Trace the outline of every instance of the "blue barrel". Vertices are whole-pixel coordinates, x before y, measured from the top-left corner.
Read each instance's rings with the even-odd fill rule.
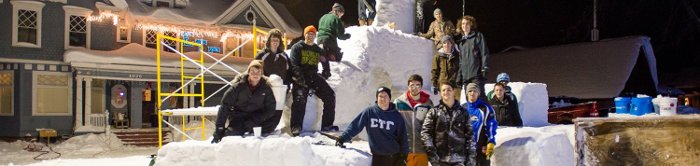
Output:
[[[653,99],[650,97],[644,97],[640,98],[633,98],[631,99],[630,110],[630,114],[636,115],[638,116],[653,112],[653,105],[651,101]]]
[[[631,98],[629,97],[617,97],[614,99],[615,105],[616,113],[620,114],[623,113],[629,113],[629,109]]]

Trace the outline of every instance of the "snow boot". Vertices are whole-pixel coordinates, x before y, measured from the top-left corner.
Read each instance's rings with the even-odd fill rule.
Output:
[[[339,127],[337,126],[326,126],[328,127],[324,127],[320,130],[323,132],[337,132],[339,131]]]

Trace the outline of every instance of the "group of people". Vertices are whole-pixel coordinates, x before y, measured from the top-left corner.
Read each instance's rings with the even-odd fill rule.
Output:
[[[430,94],[423,91],[423,78],[416,74],[409,76],[407,83],[408,90],[392,102],[391,88],[381,87],[376,90],[376,103],[361,112],[336,141],[336,145],[343,147],[345,143],[364,129],[368,132],[370,148],[373,155],[372,165],[450,165],[488,165],[488,161],[494,150],[496,129],[499,125],[514,126],[522,126],[516,98],[507,85],[511,78],[505,73],[499,74],[494,90],[488,93],[488,100],[484,92],[484,86],[488,51],[482,34],[475,30],[476,24],[474,17],[464,16],[458,22],[459,28],[454,28],[451,22],[443,21],[440,9],[435,9],[436,22],[431,23],[429,32],[419,35],[433,40],[438,51],[434,58],[431,82],[434,95],[440,95],[440,101],[434,104],[430,99]],[[278,75],[289,88],[293,99],[291,106],[290,133],[294,136],[298,136],[302,130],[307,98],[313,94],[317,95],[323,102],[323,113],[320,131],[339,131],[338,127],[334,125],[335,113],[335,93],[326,81],[331,75],[329,61],[340,61],[342,55],[335,39],[349,39],[351,34],[346,34],[340,20],[344,13],[343,6],[336,3],[330,12],[320,19],[318,29],[311,25],[304,29],[304,39],[292,45],[289,57],[283,50],[281,30],[274,29],[269,32],[264,48],[249,65],[246,71],[235,78],[231,86],[224,94],[218,113],[212,143],[218,143],[224,136],[241,135],[252,132],[253,127],[261,127],[263,135],[273,134],[283,112],[275,108],[276,103],[268,76]],[[458,99],[463,88],[468,102],[460,106]],[[322,72],[317,71],[319,62],[322,66]],[[313,43],[318,38],[318,44]]]

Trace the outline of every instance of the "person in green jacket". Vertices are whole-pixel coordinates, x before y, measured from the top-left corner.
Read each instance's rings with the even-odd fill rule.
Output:
[[[344,15],[344,8],[340,3],[335,3],[332,8],[332,11],[327,14],[323,15],[319,21],[317,37],[317,42],[323,49],[326,53],[325,57],[320,60],[323,61],[334,61],[339,62],[342,58],[342,54],[341,50],[338,46],[336,38],[341,40],[345,40],[350,38],[350,34],[345,33],[345,30],[342,22],[340,18]],[[330,73],[323,74],[324,77],[329,77]]]

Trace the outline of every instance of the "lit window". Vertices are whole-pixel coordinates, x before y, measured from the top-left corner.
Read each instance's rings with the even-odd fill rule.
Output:
[[[145,31],[144,40],[144,44],[146,47],[155,48],[156,46],[156,31],[152,30],[147,30]]]
[[[104,80],[94,79],[92,79],[91,96],[91,113],[94,114],[100,114],[104,113],[105,108],[105,89]]]
[[[71,73],[49,72],[41,72],[35,71],[33,75],[33,115],[37,116],[48,115],[60,116],[63,115],[67,116],[71,115],[71,97],[55,97],[58,96],[72,96],[70,89],[72,83],[71,80]]]
[[[2,71],[4,72],[0,72],[0,116],[10,116],[14,115],[13,106],[13,71]]]

